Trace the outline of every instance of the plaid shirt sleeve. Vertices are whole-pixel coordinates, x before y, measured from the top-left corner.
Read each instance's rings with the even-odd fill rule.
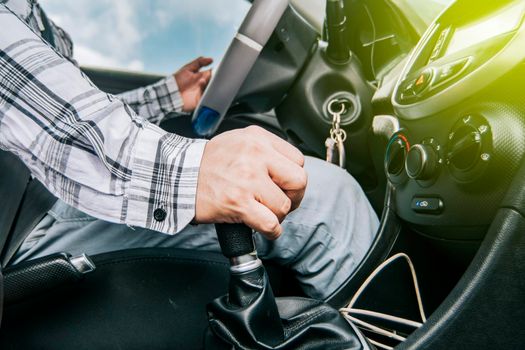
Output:
[[[133,90],[117,95],[118,98],[122,100],[127,104],[138,114],[146,118],[151,122],[158,124],[169,114],[173,112],[182,112],[183,102],[174,76],[171,75],[151,85]]]
[[[151,85],[133,90],[118,95],[116,96],[133,109],[138,114],[152,122],[158,125],[172,112],[182,112],[183,102],[174,76],[171,75]],[[56,51],[73,63],[78,66],[77,62],[73,59],[73,43],[68,33],[58,26],[51,20],[44,13],[37,2],[24,0],[28,2],[19,3],[15,8],[17,16],[24,20],[31,29],[41,36],[46,27],[43,18],[45,18],[53,37],[53,45]],[[12,1],[0,0],[0,3],[4,2],[8,8],[15,3]]]
[[[86,79],[76,66],[52,49],[23,22],[0,3],[0,21],[2,28],[10,28],[0,31],[0,147],[18,155],[42,183],[54,194],[69,204],[94,216],[108,221],[143,227],[170,234],[180,231],[194,218],[196,189],[200,164],[206,141],[184,138],[164,131],[141,117],[115,97],[101,92]]]

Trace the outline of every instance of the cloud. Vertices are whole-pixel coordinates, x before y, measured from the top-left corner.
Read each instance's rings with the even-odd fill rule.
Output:
[[[132,60],[132,61],[128,63],[127,68],[128,70],[137,71],[143,71],[145,67],[144,63],[142,61],[138,60]]]
[[[218,27],[231,28],[242,18],[249,7],[249,3],[242,0],[74,0],[39,0],[42,6],[52,20],[65,29],[72,36],[75,46],[75,57],[80,64],[140,70],[144,69],[145,56],[153,54],[143,51],[146,42],[171,26],[183,23],[186,29],[194,34],[191,38],[195,41],[193,45],[197,47],[206,47],[206,42],[210,40],[208,31],[212,28]]]
[[[88,47],[81,45],[75,45],[75,57],[81,64],[86,66],[101,67],[116,67],[134,71],[140,71],[144,70],[144,63],[139,60],[133,60],[129,62],[122,62],[114,58],[97,51]]]
[[[243,15],[249,7],[248,1],[236,0],[198,0],[180,1],[182,0],[173,1],[153,0],[154,7],[156,8],[155,13],[159,21],[166,23],[166,19],[173,21],[184,19],[197,19],[203,22],[210,21],[218,25],[225,26],[230,25],[238,19],[240,13]]]
[[[93,1],[78,0],[74,1],[56,0],[42,0],[42,5],[54,21],[68,31],[73,38],[76,45],[83,45],[106,55],[119,62],[126,63],[127,59],[140,42],[142,38],[134,19],[136,15],[133,8],[126,6],[126,2],[122,1],[97,0]]]

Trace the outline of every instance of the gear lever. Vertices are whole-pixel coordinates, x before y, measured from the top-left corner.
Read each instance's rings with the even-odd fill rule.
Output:
[[[261,261],[257,256],[254,242],[252,229],[243,224],[215,224],[216,229],[222,252],[230,261],[230,278],[228,300],[231,305],[241,309],[249,306],[259,299],[259,303],[264,299],[264,312],[257,312],[250,315],[250,324],[263,331],[253,335],[257,340],[273,345],[283,341],[284,333],[274,296],[268,281],[267,275]],[[246,321],[241,318],[241,322]]]
[[[217,224],[215,225],[219,242],[223,255],[230,259],[231,269],[232,273],[240,273],[249,271],[261,265],[261,262],[257,256],[253,239],[253,230],[244,224]]]
[[[230,261],[230,279],[228,295],[219,298],[210,303],[207,308],[210,328],[205,340],[205,348],[210,349],[226,348],[247,349],[363,349],[369,349],[368,345],[362,336],[358,335],[358,331],[341,316],[338,311],[320,301],[303,298],[274,298],[265,269],[257,255],[253,239],[253,231],[243,224],[216,224],[217,233],[222,252]]]

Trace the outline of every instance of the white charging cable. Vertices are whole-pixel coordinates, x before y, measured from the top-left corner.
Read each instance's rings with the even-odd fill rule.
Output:
[[[357,318],[358,315],[373,317],[397,323],[417,329],[423,325],[426,321],[426,317],[420,291],[416,273],[413,263],[407,254],[403,253],[399,253],[394,255],[385,261],[374,270],[357,291],[349,303],[347,307],[339,309],[340,311],[347,320],[354,323],[359,327],[368,331],[396,340],[402,342],[407,339],[394,332],[374,325],[368,322],[363,321]],[[375,277],[389,265],[399,259],[405,259],[409,266],[412,278],[420,315],[422,323],[374,311],[353,308],[359,298]],[[389,350],[394,348],[369,338],[370,343],[380,348]]]

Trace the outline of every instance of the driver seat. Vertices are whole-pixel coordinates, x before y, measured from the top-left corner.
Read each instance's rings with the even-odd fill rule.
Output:
[[[100,348],[149,349],[201,349],[207,324],[206,304],[227,292],[229,276],[229,263],[223,256],[217,253],[191,251],[171,248],[149,248],[118,251],[85,258],[96,267],[82,272],[75,268],[70,256],[64,253],[20,263],[0,270],[0,313],[3,317],[0,330],[0,349],[96,349]],[[0,166],[6,170],[0,177],[0,198],[11,199],[0,212],[0,249],[7,243],[3,250],[4,255],[13,239],[12,235],[17,222],[25,223],[20,208],[25,201],[30,181],[29,172],[18,158],[9,153],[0,151]],[[280,286],[289,289],[290,277],[287,272],[270,266],[274,288],[281,294],[294,293],[293,289],[279,292]]]
[[[196,253],[184,250],[163,248],[159,249],[140,249],[108,253],[90,257],[97,268],[79,280],[50,289],[26,299],[5,305],[3,322],[0,334],[0,349],[100,349],[111,348],[134,349],[200,349],[208,322],[205,307],[207,303],[223,294],[227,289],[229,264],[221,255],[210,253]],[[34,265],[44,262],[35,260],[24,263]],[[42,278],[51,279],[58,277],[52,274]],[[6,275],[11,274],[8,267]],[[15,266],[19,269],[25,266]]]

